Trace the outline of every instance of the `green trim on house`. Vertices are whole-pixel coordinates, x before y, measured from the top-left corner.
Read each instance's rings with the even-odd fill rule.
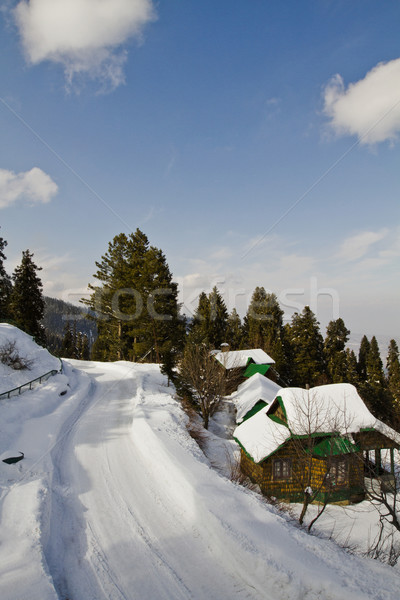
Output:
[[[359,497],[361,499],[365,494],[365,490],[360,486],[353,486],[349,487],[339,487],[335,490],[329,491],[321,491],[316,494],[312,502],[326,503],[325,502],[331,503],[351,501],[351,498]],[[294,492],[289,494],[285,493],[281,496],[293,503],[303,503],[304,499],[304,494],[298,492]],[[275,496],[279,499],[275,492]]]
[[[249,459],[256,464],[254,459],[247,451],[238,439],[234,436],[233,435],[233,439],[240,447]]]
[[[248,364],[243,374],[244,377],[248,378],[254,375],[255,374],[259,373],[264,376],[265,376],[271,365],[262,364],[248,363]]]
[[[263,400],[259,400],[253,407],[250,411],[249,410],[243,418],[242,422],[246,421],[248,419],[253,416],[263,408],[267,406],[268,404],[264,401]]]

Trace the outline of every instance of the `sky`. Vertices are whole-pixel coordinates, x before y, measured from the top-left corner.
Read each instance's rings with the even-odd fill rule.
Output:
[[[0,12],[0,235],[8,241],[6,267],[11,274],[26,249],[33,251],[47,295],[75,302],[84,294],[99,261],[114,236],[141,228],[152,245],[162,249],[180,290],[184,313],[194,312],[199,292],[218,286],[228,306],[243,315],[256,285],[276,294],[288,319],[308,303],[316,314],[323,332],[328,322],[341,316],[352,333],[400,337],[399,301],[400,213],[400,0],[313,0],[277,2],[263,0],[60,0],[2,0]]]

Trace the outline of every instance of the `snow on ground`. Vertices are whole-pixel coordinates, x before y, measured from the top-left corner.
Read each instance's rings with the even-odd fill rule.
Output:
[[[0,403],[0,453],[12,447],[25,452],[25,459],[13,465],[0,464],[0,599],[5,600],[189,600],[223,599],[276,600],[397,600],[400,580],[397,570],[374,561],[346,554],[332,542],[309,535],[294,526],[274,508],[261,501],[258,495],[233,483],[212,468],[186,429],[187,418],[156,365],[66,361],[64,375],[58,375],[36,390]],[[210,435],[216,437],[226,426],[217,420]]]
[[[15,348],[20,357],[29,361],[30,365],[28,369],[16,370],[0,362],[0,394],[22,385],[53,370],[60,370],[60,361],[49,353],[47,350],[39,346],[33,341],[32,337],[13,326],[5,323],[0,323],[0,350],[9,343],[15,344]]]

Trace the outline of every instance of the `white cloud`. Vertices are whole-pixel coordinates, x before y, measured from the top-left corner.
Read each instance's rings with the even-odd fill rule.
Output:
[[[86,75],[93,79],[101,80],[113,89],[124,82],[123,66],[126,60],[126,52],[120,48],[130,38],[134,36],[139,37],[143,26],[154,18],[152,0],[22,0],[15,9],[15,17],[20,33],[25,54],[30,63],[37,64],[46,60],[61,64],[64,68],[69,85],[76,75]]]
[[[364,79],[350,85],[345,89],[342,77],[338,74],[333,77],[324,90],[324,112],[331,119],[330,124],[339,135],[357,135],[361,144],[372,144],[388,140],[393,142],[397,139],[400,131],[400,58],[384,63],[380,63],[367,73]]]
[[[44,203],[49,203],[58,191],[58,186],[49,176],[38,167],[34,167],[30,171],[18,173],[18,174],[4,169],[0,169],[0,209],[5,208],[21,200],[29,201],[31,204]]]
[[[352,236],[348,238],[342,243],[336,258],[348,261],[354,261],[364,257],[368,252],[372,246],[387,236],[389,230],[383,229],[377,232],[371,231],[365,231]]]

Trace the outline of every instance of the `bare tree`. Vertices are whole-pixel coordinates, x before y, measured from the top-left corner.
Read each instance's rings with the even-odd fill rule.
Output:
[[[177,387],[181,395],[189,395],[201,414],[204,423],[204,427],[208,430],[209,419],[220,407],[223,398],[225,394],[226,384],[226,378],[223,370],[210,352],[210,348],[205,345],[188,344],[185,349],[179,369],[180,383]]]
[[[0,348],[0,362],[10,367],[15,370],[21,370],[30,369],[34,361],[20,355],[18,350],[16,346],[16,341],[11,341],[9,340],[3,344]]]
[[[369,550],[368,555],[374,558],[382,559],[392,565],[396,564],[400,555],[400,498],[399,473],[395,473],[399,463],[399,449],[390,449],[390,467],[382,460],[381,451],[375,451],[375,460],[371,460],[369,452],[365,452],[364,460],[365,480],[365,494],[379,514],[379,528],[378,533]]]

